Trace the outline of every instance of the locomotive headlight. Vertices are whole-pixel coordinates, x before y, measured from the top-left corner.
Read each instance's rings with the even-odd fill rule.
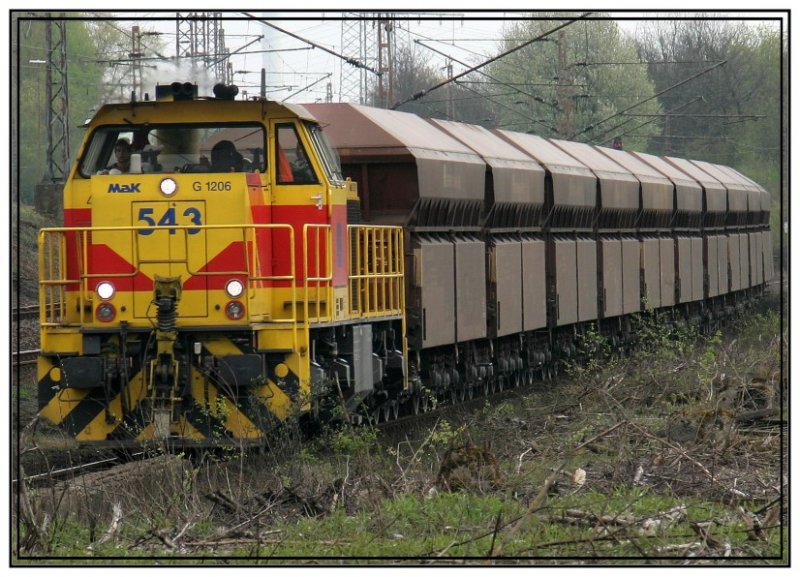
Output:
[[[99,298],[106,301],[111,299],[115,293],[115,287],[111,282],[107,281],[101,281],[96,287],[95,291]]]
[[[114,319],[116,315],[116,311],[113,305],[109,303],[101,303],[96,309],[96,317],[99,321],[104,322],[110,322]]]
[[[164,178],[159,185],[160,192],[164,195],[168,197],[172,196],[176,193],[178,188],[177,183],[174,179],[170,178]]]
[[[233,279],[228,281],[225,287],[226,292],[230,298],[236,299],[242,295],[244,291],[244,285],[239,279]]]
[[[230,301],[225,308],[225,313],[227,317],[231,320],[240,320],[244,315],[245,311],[245,307],[241,302],[237,301]]]

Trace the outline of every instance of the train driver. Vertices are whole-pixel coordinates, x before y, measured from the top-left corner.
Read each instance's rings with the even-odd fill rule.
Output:
[[[131,145],[127,138],[119,138],[114,145],[114,151],[116,159],[116,162],[105,169],[99,171],[98,174],[108,175],[128,173],[130,171],[131,153],[132,152]]]
[[[236,149],[234,144],[229,140],[221,140],[212,147],[211,154],[211,170],[214,172],[233,172],[242,171],[244,162],[241,154]]]

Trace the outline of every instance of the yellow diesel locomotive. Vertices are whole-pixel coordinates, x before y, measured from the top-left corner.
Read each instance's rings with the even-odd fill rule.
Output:
[[[218,84],[213,98],[198,97],[196,84],[175,83],[157,87],[155,99],[103,106],[86,125],[87,134],[64,188],[64,228],[42,229],[39,239],[41,350],[38,366],[40,416],[59,426],[79,442],[120,447],[167,441],[182,446],[260,444],[277,422],[296,410],[313,411],[317,386],[334,387],[351,409],[366,401],[376,414],[396,412],[400,394],[407,387],[404,338],[403,231],[398,227],[349,224],[348,205],[358,204],[356,186],[342,177],[338,158],[314,119],[302,107],[265,101],[233,100],[236,90]]]

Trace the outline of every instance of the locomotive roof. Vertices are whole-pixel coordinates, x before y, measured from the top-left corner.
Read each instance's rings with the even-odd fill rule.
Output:
[[[149,101],[105,104],[97,112],[93,118],[86,123],[86,127],[108,124],[126,124],[133,125],[149,123],[227,122],[261,121],[265,113],[270,116],[290,118],[295,117],[306,120],[315,120],[314,116],[302,105],[255,100],[225,100],[208,98],[204,99],[173,101]]]

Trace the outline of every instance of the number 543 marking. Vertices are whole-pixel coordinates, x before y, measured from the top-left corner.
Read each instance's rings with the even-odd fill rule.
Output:
[[[175,207],[169,207],[160,217],[157,222],[154,213],[154,208],[139,208],[138,220],[147,224],[148,227],[173,227],[178,225]],[[182,216],[189,218],[191,224],[202,225],[202,216],[200,210],[194,207],[189,207],[183,211]],[[138,231],[140,235],[151,235],[155,230],[141,229]],[[186,233],[190,235],[196,234],[201,230],[198,228],[189,228]],[[168,233],[175,234],[176,229],[170,228]]]

